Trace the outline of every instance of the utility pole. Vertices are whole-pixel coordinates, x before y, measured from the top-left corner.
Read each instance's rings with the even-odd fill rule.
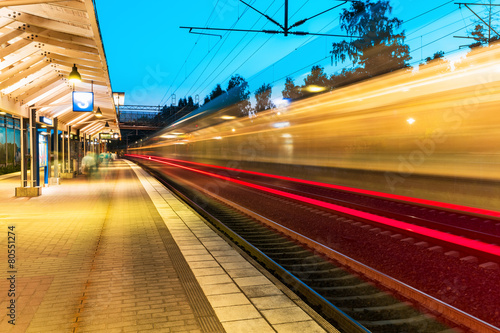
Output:
[[[489,21],[488,38],[488,46],[490,45],[491,37],[491,21],[492,11],[491,0],[489,0],[490,5],[489,8]]]
[[[468,9],[481,21],[488,27],[488,46],[490,45],[491,39],[491,31],[493,31],[496,35],[500,37],[500,34],[491,26],[492,14],[492,6],[500,6],[500,4],[493,4],[492,5],[491,0],[489,0],[489,4],[473,3],[462,3],[464,2],[454,3],[459,5],[460,9],[462,5],[464,6]],[[473,10],[468,6],[472,6],[473,5],[484,6],[488,6],[490,7],[489,12],[489,16],[488,23],[482,18]],[[474,37],[453,36],[459,38],[469,38],[474,39]]]
[[[285,0],[285,4],[284,6],[285,10],[284,25],[284,35],[285,37],[288,36],[288,0]]]
[[[283,34],[284,36],[293,35],[304,36],[308,35],[319,36],[325,36],[349,38],[359,38],[359,36],[344,35],[328,34],[299,31],[292,31],[290,30],[303,24],[309,20],[330,11],[355,0],[333,0],[341,3],[310,17],[300,20],[289,26],[289,19],[288,14],[289,11],[288,0],[284,0],[284,26],[269,16],[242,0],[238,1],[242,3],[266,18],[269,21],[281,29],[277,30],[263,30],[241,29],[215,28],[207,27],[193,27],[179,26],[183,29],[189,29],[190,33],[210,35],[222,37],[220,35],[201,33],[192,30],[230,31],[239,32],[248,32],[274,34]]]

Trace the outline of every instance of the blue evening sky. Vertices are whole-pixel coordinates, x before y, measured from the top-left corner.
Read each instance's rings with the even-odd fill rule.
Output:
[[[252,93],[263,83],[273,84],[273,98],[280,98],[285,76],[292,76],[297,84],[302,84],[304,78],[315,64],[323,66],[329,75],[343,67],[350,66],[348,62],[333,67],[329,55],[332,42],[341,41],[338,37],[289,36],[234,32],[205,32],[223,35],[222,37],[191,34],[178,26],[191,26],[245,29],[276,29],[274,25],[257,13],[236,0],[152,0],[145,2],[130,0],[113,1],[105,0],[95,0],[108,63],[113,90],[126,92],[125,104],[158,105],[171,104],[174,92],[177,99],[189,96],[199,96],[200,103],[219,82],[225,89],[231,75],[238,73],[248,80]],[[440,0],[391,0],[393,15],[405,21],[402,27],[405,31],[412,58],[412,64],[418,65],[421,59],[443,50],[448,57],[459,56],[459,45],[469,44],[471,40],[456,38],[452,36],[464,36],[472,30],[474,15],[466,8],[459,9],[456,1]],[[290,24],[318,13],[343,2],[330,0],[289,0]],[[339,28],[339,15],[342,8],[348,8],[348,3],[309,21],[294,30],[338,34],[345,34]],[[253,6],[283,24],[284,10],[284,1],[246,0]],[[472,7],[485,17],[484,6]],[[473,0],[468,2],[485,3],[489,0]]]

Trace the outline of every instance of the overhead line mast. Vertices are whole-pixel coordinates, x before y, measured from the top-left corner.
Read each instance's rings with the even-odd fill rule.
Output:
[[[284,11],[284,26],[272,18],[258,10],[242,0],[239,1],[268,19],[269,21],[278,26],[281,30],[263,30],[241,29],[214,28],[202,27],[192,27],[180,26],[180,28],[185,29],[189,29],[189,33],[201,34],[197,32],[193,32],[192,30],[205,30],[226,31],[249,32],[261,33],[276,34],[284,34],[285,37],[289,35],[299,35],[303,36],[308,35],[321,36],[340,37],[344,37],[348,38],[353,37],[358,37],[360,36],[343,35],[329,34],[313,33],[301,31],[291,31],[289,30],[300,25],[311,19],[327,12],[345,4],[348,2],[356,2],[349,0],[335,0],[337,1],[341,1],[342,3],[317,14],[308,18],[298,21],[289,27],[288,22],[288,0],[285,0]],[[213,36],[219,36],[218,34]]]
[[[491,23],[491,10],[490,8],[489,16],[489,23],[488,23],[484,20],[473,10],[468,6],[471,5],[488,6],[491,8],[493,6],[500,6],[500,4],[496,4],[488,3],[490,4],[472,3],[464,3],[458,2],[460,3],[454,3],[459,5],[459,9],[463,5],[468,9],[485,24],[488,28],[488,46],[490,43],[492,38],[491,37],[491,31],[495,32],[500,38],[500,34],[497,31],[492,28]],[[456,38],[475,38],[473,37],[453,36]]]

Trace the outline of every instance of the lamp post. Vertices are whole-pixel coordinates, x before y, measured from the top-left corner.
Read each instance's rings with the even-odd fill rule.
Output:
[[[114,103],[117,108],[118,121],[120,121],[120,115],[119,106],[120,106],[124,105],[125,97],[125,93],[123,92],[113,92],[112,95],[113,95]]]

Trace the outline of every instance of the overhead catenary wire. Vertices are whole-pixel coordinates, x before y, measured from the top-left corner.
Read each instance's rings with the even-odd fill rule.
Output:
[[[224,34],[224,38],[223,38],[212,47],[198,63],[194,68],[177,87],[174,91],[173,95],[179,88],[187,79],[189,77],[197,70],[199,65],[205,60],[210,53],[217,45],[222,39],[224,44],[227,38],[231,32],[229,31]],[[245,8],[245,9],[242,14],[238,16],[238,18],[233,24],[233,26],[236,25],[243,15],[247,12],[248,8]],[[216,52],[215,52],[213,59],[218,52],[222,46],[223,44],[222,44]],[[204,67],[206,68],[209,66],[207,65]],[[273,2],[271,4],[275,2],[273,0]],[[254,0],[255,3],[256,0]]]
[[[213,77],[212,76],[212,75],[225,61],[229,56],[236,48],[243,39],[244,39],[247,34],[245,34],[240,40],[237,44],[226,56],[219,64],[205,79],[198,87],[195,91],[198,91],[202,84],[203,85],[206,81],[206,80],[212,77],[212,81],[206,86],[204,87],[202,91],[204,91],[215,80],[220,76],[222,72]],[[246,49],[246,47],[256,38],[255,34],[245,46],[241,48],[239,53],[234,56],[230,62],[231,63],[240,55],[242,51]],[[281,10],[282,6],[280,6],[275,13],[275,14],[280,10]],[[254,23],[254,25],[258,23],[260,19]],[[270,8],[271,4],[266,10],[266,11]],[[193,84],[193,86],[189,91],[195,86]],[[195,83],[196,84],[197,80]]]
[[[429,13],[454,1],[449,1],[447,2],[439,5],[429,10],[414,17],[409,20],[410,21]],[[254,55],[255,55],[255,51],[250,57],[233,72],[233,74],[240,69],[243,65],[247,61]],[[308,43],[311,38],[306,41],[307,42],[302,43],[299,47],[296,48],[296,50]],[[264,42],[265,43],[267,43],[270,39],[270,38]],[[261,49],[263,45],[259,46],[259,50]],[[227,80],[232,74],[225,79]],[[202,90],[204,90],[209,86],[207,86]],[[273,83],[277,82],[277,80],[276,79]],[[321,60],[325,59],[329,57],[326,57]],[[304,68],[297,70],[299,71],[303,69]],[[295,73],[290,73],[292,74],[296,73],[294,72]],[[210,81],[213,82],[214,80]]]
[[[180,69],[179,69],[170,86],[163,97],[162,98],[159,104],[160,105],[162,105],[165,98],[170,90],[170,89],[180,73],[185,66],[191,55],[198,43],[201,38],[201,36],[200,35],[194,44]],[[220,0],[217,0],[205,24],[207,27],[215,11]]]
[[[195,91],[198,91],[202,84],[212,77],[212,79],[207,87],[214,81],[219,79],[218,78],[222,72],[222,70],[218,75],[214,76],[212,75],[219,67],[224,65],[224,61],[229,57],[230,54],[236,50],[237,46],[235,46],[231,51],[224,59],[223,61],[218,63],[217,67],[212,71],[210,75],[205,78],[205,79]],[[467,25],[467,26],[460,29],[456,30],[449,34],[447,34],[431,41],[417,48],[410,50],[413,52],[417,51],[439,41],[460,30],[471,26],[471,24]],[[448,1],[445,3],[437,6],[433,8],[415,16],[408,20],[403,23],[404,24],[411,21],[430,13],[448,4],[453,1]],[[233,74],[237,71],[248,62],[248,60],[254,56],[272,37],[272,36],[268,39],[242,63],[238,67],[233,73]],[[439,28],[433,31],[441,30],[455,23],[451,23]],[[441,17],[426,25],[426,27],[438,21],[444,17]],[[302,68],[291,73],[293,76],[293,74],[302,70],[312,65],[309,65]],[[409,36],[413,34],[424,27],[422,27],[407,35]],[[318,61],[323,61],[330,57],[326,56]],[[299,48],[306,44],[309,40],[313,38],[312,36],[308,41],[304,42]],[[446,15],[445,15],[446,17],[456,11],[455,10]],[[278,82],[280,79],[272,81],[273,83]],[[205,73],[208,69],[208,65],[204,70]],[[189,91],[193,89],[194,85],[192,86]],[[414,38],[409,40],[410,41],[418,38]],[[317,61],[312,64],[318,63]],[[285,75],[281,80],[286,77]],[[207,88],[205,88],[201,91],[203,91]],[[232,74],[228,76],[229,78]],[[468,17],[467,18],[471,17],[472,15]],[[219,50],[221,49],[219,46]],[[178,88],[177,87],[176,92]]]
[[[245,60],[240,64],[236,70],[235,70],[222,81],[224,82],[227,80],[233,75],[246,63],[268,42],[274,36],[272,36],[266,40],[263,44],[259,46],[259,48],[255,51]],[[315,36],[311,37],[306,41],[302,43],[299,47],[295,48],[295,50],[296,50],[309,42],[310,40],[316,38],[314,37]],[[310,0],[308,0],[290,17],[292,17],[298,13],[302,7]],[[320,30],[320,32],[324,30],[327,26],[334,22],[336,20],[333,20]],[[202,91],[203,91],[208,88],[208,86],[216,79],[213,79],[208,85],[204,87]],[[233,59],[233,60],[237,57],[238,57],[241,52],[241,50]],[[219,77],[218,76],[223,73],[221,72],[215,77]],[[253,39],[247,44],[248,45]]]

